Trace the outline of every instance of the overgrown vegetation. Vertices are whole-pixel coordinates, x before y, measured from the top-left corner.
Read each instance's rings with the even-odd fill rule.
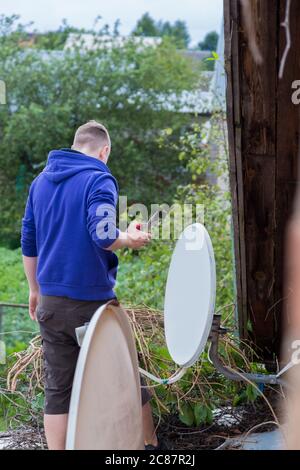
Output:
[[[153,404],[157,416],[169,414],[178,414],[181,421],[187,426],[198,426],[212,423],[214,410],[222,405],[230,403],[234,406],[254,401],[260,394],[256,387],[249,385],[244,387],[227,379],[216,372],[208,357],[206,351],[199,362],[189,370],[181,380],[172,386],[156,386],[152,388],[154,397]],[[7,383],[3,386],[8,389],[1,396],[3,410],[7,421],[10,426],[25,422],[41,424],[41,419],[43,403],[43,383],[42,360],[39,336],[30,342],[27,350],[16,353],[10,357],[8,364],[10,370],[7,376]],[[146,370],[162,377],[167,377],[176,370],[176,366],[172,361],[168,353],[165,343],[163,329],[163,318],[161,312],[147,307],[128,307],[127,310],[137,342],[140,363]],[[240,351],[237,345],[237,341],[234,335],[229,335],[221,344],[220,351],[225,363],[236,369],[250,370],[250,363]],[[225,313],[228,321],[232,314],[232,307],[228,307]]]

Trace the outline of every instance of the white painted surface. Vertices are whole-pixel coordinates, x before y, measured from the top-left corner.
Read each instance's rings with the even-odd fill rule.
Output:
[[[166,342],[170,355],[178,365],[186,367],[192,365],[203,351],[208,338],[213,320],[216,288],[216,279],[214,254],[210,238],[203,224],[196,223],[187,227],[182,234],[177,243],[171,259],[166,287],[164,309],[164,319]]]

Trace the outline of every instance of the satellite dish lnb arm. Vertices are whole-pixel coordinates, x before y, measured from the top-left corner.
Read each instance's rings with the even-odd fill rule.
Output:
[[[248,373],[235,371],[224,365],[219,356],[218,350],[219,342],[219,338],[220,334],[226,333],[226,329],[221,327],[221,315],[214,315],[212,327],[209,339],[210,339],[211,343],[209,351],[209,357],[218,372],[219,372],[229,379],[235,381],[242,381],[278,385],[282,385],[287,386],[286,382],[282,379],[275,375]]]

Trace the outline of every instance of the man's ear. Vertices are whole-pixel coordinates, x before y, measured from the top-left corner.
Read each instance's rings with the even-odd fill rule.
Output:
[[[101,160],[105,159],[106,161],[109,155],[108,150],[108,146],[104,146],[99,153],[99,157],[97,157]]]
[[[110,153],[110,150],[108,145],[104,146],[101,153],[103,157],[108,158]]]

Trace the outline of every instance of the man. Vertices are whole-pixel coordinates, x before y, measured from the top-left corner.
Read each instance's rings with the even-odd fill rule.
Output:
[[[150,234],[137,230],[133,225],[125,234],[116,228],[116,208],[118,196],[118,185],[106,164],[111,150],[111,142],[107,129],[95,121],[91,121],[79,127],[76,132],[72,148],[51,151],[45,168],[33,182],[30,189],[22,225],[21,243],[24,267],[29,286],[29,312],[31,319],[39,321],[43,344],[45,375],[45,409],[44,422],[47,441],[49,449],[57,450],[65,448],[66,431],[72,383],[79,351],[75,335],[75,328],[89,321],[97,308],[115,297],[114,290],[118,263],[118,259],[114,252],[124,247],[138,249],[148,244],[150,240]],[[149,400],[151,396],[146,389],[142,389],[143,419],[145,445],[156,447],[157,443]]]

